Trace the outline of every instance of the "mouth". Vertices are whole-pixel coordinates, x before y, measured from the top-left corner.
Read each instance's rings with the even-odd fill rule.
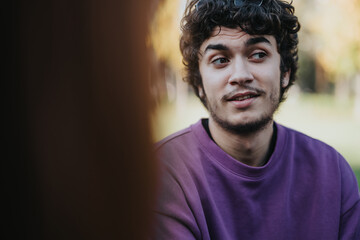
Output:
[[[261,95],[255,92],[251,92],[247,91],[247,92],[238,93],[231,96],[226,99],[228,101],[244,101],[248,99],[255,98]]]
[[[232,106],[239,110],[243,110],[247,109],[253,105],[256,100],[256,99],[262,94],[256,91],[252,91],[246,90],[248,91],[240,92],[228,95],[225,99],[228,102],[232,104]]]

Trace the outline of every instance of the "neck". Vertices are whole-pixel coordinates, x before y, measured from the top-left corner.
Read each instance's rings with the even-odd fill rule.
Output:
[[[273,128],[273,121],[271,121],[263,128],[256,132],[243,134],[235,133],[225,129],[220,126],[214,121],[210,117],[209,122],[209,128],[212,136],[217,145],[221,148],[227,153],[234,158],[243,163],[250,166],[260,166],[264,165],[267,161],[271,154],[272,148],[272,138],[274,133]]]

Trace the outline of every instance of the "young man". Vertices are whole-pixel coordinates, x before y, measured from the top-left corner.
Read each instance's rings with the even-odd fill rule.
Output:
[[[209,111],[210,117],[164,139],[156,147],[163,166],[157,218],[156,239],[235,239],[257,240],[360,239],[360,199],[356,179],[350,167],[341,155],[328,145],[273,122],[273,115],[288,88],[294,83],[297,66],[297,33],[300,27],[292,6],[288,3],[278,0],[194,0],[189,2],[183,21],[183,32],[180,44],[187,72],[186,79],[193,87],[197,95]]]

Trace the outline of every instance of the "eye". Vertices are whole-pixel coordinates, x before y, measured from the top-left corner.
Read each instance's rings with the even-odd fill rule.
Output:
[[[261,52],[257,52],[251,55],[250,58],[251,59],[255,61],[260,61],[264,59],[267,55],[267,53],[262,51]]]
[[[222,57],[218,58],[217,58],[211,62],[212,64],[217,65],[222,65],[227,63],[230,61],[226,58]]]

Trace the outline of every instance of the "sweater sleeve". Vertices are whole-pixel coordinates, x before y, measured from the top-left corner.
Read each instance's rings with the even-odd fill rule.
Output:
[[[155,235],[154,239],[160,240],[164,239],[201,239],[200,233],[195,218],[180,182],[168,171],[164,171],[162,175],[160,193],[158,197],[158,203],[155,212],[156,223],[155,226]]]
[[[340,163],[342,191],[342,203],[341,210],[340,229],[339,233],[340,233],[339,239],[344,240],[360,240],[360,196],[356,178],[351,168],[347,162],[340,156]]]

